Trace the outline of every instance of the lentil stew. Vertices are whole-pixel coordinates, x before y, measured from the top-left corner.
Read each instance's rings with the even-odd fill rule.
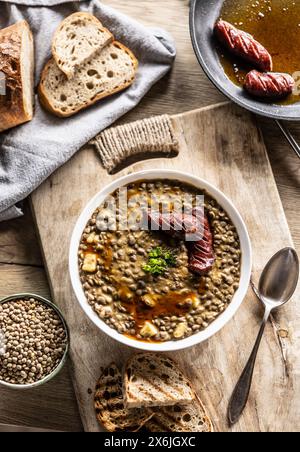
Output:
[[[239,237],[234,225],[225,211],[209,194],[188,184],[177,181],[156,179],[151,181],[140,181],[129,184],[126,188],[126,198],[120,196],[120,191],[116,190],[93,214],[82,235],[78,253],[79,275],[87,301],[102,320],[120,333],[134,339],[150,342],[162,342],[183,339],[205,329],[227,308],[239,286],[241,270],[241,251]],[[185,205],[188,198],[192,209],[197,196],[203,196],[203,208],[210,227],[213,238],[214,265],[206,274],[201,275],[193,273],[189,270],[189,254],[187,242],[180,237],[175,237],[160,230],[151,230],[141,227],[142,210],[148,210],[153,205],[153,199],[158,200],[160,206],[167,205],[171,212],[175,209],[176,201]],[[121,228],[124,217],[124,211],[127,218],[133,215],[135,222],[129,222],[129,229]],[[137,209],[137,195],[142,195],[147,201],[143,208]]]

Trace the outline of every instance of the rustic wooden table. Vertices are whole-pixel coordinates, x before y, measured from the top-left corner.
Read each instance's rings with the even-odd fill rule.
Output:
[[[104,2],[133,17],[148,26],[160,26],[172,33],[177,45],[178,55],[173,71],[155,86],[136,109],[125,118],[126,121],[163,113],[174,114],[220,102],[224,99],[208,80],[199,67],[191,45],[188,22],[189,0],[159,0],[155,2],[148,0],[104,0]],[[37,390],[21,393],[16,393],[0,388],[0,425],[0,431],[28,431],[28,428],[70,431],[81,431],[82,427],[69,374],[66,367],[59,377],[54,381]],[[19,292],[32,291],[49,297],[49,290],[41,256],[34,229],[33,221],[27,206],[24,218],[0,224],[0,297]],[[300,223],[299,219],[300,203],[300,167],[299,162],[272,121],[259,119],[267,146],[273,170],[296,248],[300,251]],[[294,124],[290,127],[300,142],[300,125]]]

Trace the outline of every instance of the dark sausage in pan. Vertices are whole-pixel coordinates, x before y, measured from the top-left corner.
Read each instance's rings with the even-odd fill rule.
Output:
[[[219,41],[231,52],[248,62],[254,65],[256,68],[265,72],[272,71],[273,64],[271,56],[267,50],[249,34],[237,28],[231,24],[223,20],[219,20],[214,27],[215,34]]]
[[[282,73],[261,73],[255,70],[253,70],[247,74],[245,81],[244,87],[250,94],[257,97],[264,98],[276,99],[282,98],[292,93],[295,83],[294,79],[288,74]]]

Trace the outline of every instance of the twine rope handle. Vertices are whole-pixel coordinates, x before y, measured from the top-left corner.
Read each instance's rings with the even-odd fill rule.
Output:
[[[162,153],[168,156],[172,153],[179,153],[179,145],[170,116],[166,115],[161,115],[141,120],[131,123],[109,128],[105,130],[98,135],[90,142],[96,149],[100,156],[103,165],[110,174],[128,158],[142,153],[147,154],[153,154]]]

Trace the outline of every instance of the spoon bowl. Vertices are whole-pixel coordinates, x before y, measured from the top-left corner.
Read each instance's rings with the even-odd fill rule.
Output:
[[[263,304],[268,306],[271,310],[276,309],[284,305],[290,300],[296,289],[299,277],[299,260],[297,254],[293,248],[284,248],[275,254],[270,260],[264,269],[261,276],[259,284],[259,297]]]

